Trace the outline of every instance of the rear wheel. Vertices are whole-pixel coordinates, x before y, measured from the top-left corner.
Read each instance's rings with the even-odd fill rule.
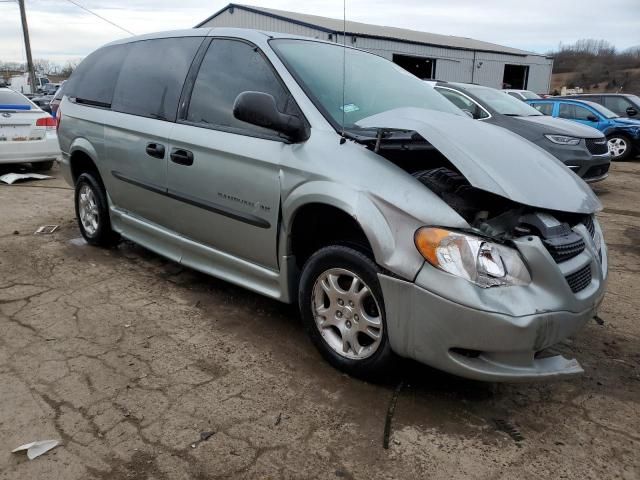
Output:
[[[624,135],[620,134],[613,134],[607,137],[607,141],[610,154],[611,154],[612,160],[617,161],[623,161],[629,158],[631,154],[632,149],[632,145],[630,139]]]
[[[388,339],[383,298],[377,275],[380,269],[368,256],[352,248],[343,246],[330,246],[321,249],[309,258],[303,267],[299,297],[299,306],[305,327],[314,344],[326,360],[335,367],[355,376],[367,378],[379,377],[388,371],[394,358]]]
[[[115,245],[119,242],[120,238],[118,234],[112,230],[108,210],[108,205],[105,192],[101,183],[90,173],[83,173],[78,178],[75,189],[75,199],[76,215],[78,220],[78,224],[82,235],[89,244],[93,245],[106,247]]]
[[[42,171],[49,171],[53,167],[54,161],[50,160],[51,161],[37,162],[32,163],[32,169],[39,172]]]

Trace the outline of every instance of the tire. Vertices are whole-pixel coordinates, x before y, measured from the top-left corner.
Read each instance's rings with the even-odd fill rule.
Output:
[[[37,172],[46,171],[48,171],[52,169],[54,163],[53,159],[48,161],[40,162],[36,162],[32,163],[32,169]]]
[[[612,161],[625,161],[630,158],[633,148],[631,141],[627,136],[622,134],[615,133],[607,136],[607,141]],[[624,150],[622,150],[624,146]]]
[[[74,200],[77,220],[82,235],[88,243],[95,246],[110,247],[117,245],[121,237],[112,230],[110,220],[108,209],[108,204],[104,188],[101,182],[95,178],[93,173],[83,173],[78,178],[76,182]]]
[[[322,248],[310,257],[303,267],[300,283],[298,302],[303,323],[310,338],[325,359],[334,367],[356,377],[368,379],[381,379],[389,372],[395,358],[389,343],[382,291],[378,279],[379,267],[364,253],[346,246],[336,245]]]

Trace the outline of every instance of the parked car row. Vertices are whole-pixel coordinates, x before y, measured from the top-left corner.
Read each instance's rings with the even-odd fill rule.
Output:
[[[497,89],[471,84],[440,82],[426,82],[462,110],[468,112],[474,119],[502,127],[515,133],[544,149],[566,165],[587,182],[600,181],[607,177],[610,164],[610,156],[605,136],[595,129],[578,125],[573,122],[548,117],[525,103]]]
[[[331,364],[353,375],[372,377],[392,368],[398,356],[412,358],[445,371],[475,379],[497,381],[555,378],[582,372],[577,361],[543,352],[580,329],[595,314],[603,297],[607,276],[607,250],[595,213],[602,206],[590,188],[553,155],[566,155],[586,177],[596,156],[607,162],[600,131],[549,118],[506,94],[458,84],[437,84],[432,88],[386,59],[357,49],[303,37],[239,29],[192,29],[125,39],[100,48],[81,63],[67,83],[57,115],[64,177],[75,189],[74,199],[80,232],[91,245],[111,246],[123,236],[175,261],[284,302],[297,303],[304,324],[314,344]]]
[[[607,137],[608,148],[613,160],[624,161],[640,153],[640,120],[622,117],[598,103],[585,100],[577,100],[570,97],[553,97],[539,100],[526,100],[529,104],[542,113],[554,117],[573,121],[601,131]]]

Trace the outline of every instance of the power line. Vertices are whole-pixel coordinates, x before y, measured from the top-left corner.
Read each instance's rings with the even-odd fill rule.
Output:
[[[102,16],[98,14],[78,3],[74,0],[65,0],[84,10],[89,13],[114,26],[120,29],[133,36],[137,35],[136,34],[125,28]]]

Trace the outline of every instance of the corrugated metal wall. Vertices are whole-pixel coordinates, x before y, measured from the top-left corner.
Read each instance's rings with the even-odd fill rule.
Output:
[[[427,57],[436,59],[436,77],[441,80],[463,82],[472,82],[501,89],[505,64],[529,65],[528,89],[540,93],[548,92],[552,68],[552,60],[541,56],[524,56],[470,51],[414,44],[391,40],[361,37],[355,37],[355,43],[349,35],[346,40],[348,45],[370,51],[391,60],[394,53]],[[235,7],[232,14],[228,9],[202,26],[211,27],[228,27],[247,28],[306,36],[329,41],[329,36],[326,32],[268,16],[246,11]],[[342,43],[342,34],[332,35],[332,40]]]

